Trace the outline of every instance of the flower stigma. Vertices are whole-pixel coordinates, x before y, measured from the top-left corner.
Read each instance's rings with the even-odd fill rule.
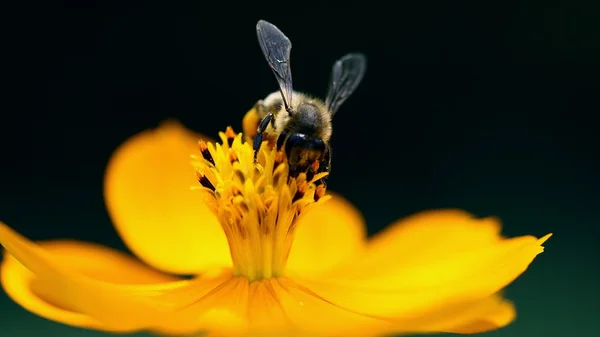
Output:
[[[200,140],[199,145],[201,156],[193,156],[193,163],[200,186],[192,188],[204,194],[205,203],[218,219],[227,239],[233,264],[233,273],[237,276],[243,276],[252,281],[282,276],[293,243],[294,231],[300,218],[308,212],[311,208],[328,200],[330,196],[325,195],[326,188],[324,184],[315,183],[326,176],[326,172],[314,175],[311,179],[307,179],[307,173],[301,173],[296,177],[290,177],[288,164],[284,153],[276,149],[265,141],[259,149],[258,162],[254,164],[254,152],[251,144],[244,141],[241,133],[236,134],[230,126],[225,131],[218,133],[222,143],[213,143]]]

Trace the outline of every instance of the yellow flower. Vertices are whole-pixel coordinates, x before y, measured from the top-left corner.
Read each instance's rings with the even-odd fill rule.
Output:
[[[340,196],[329,194],[303,176],[288,180],[285,159],[264,145],[259,155],[259,165],[253,166],[251,146],[230,130],[221,134],[223,144],[201,143],[198,152],[198,136],[175,123],[167,123],[156,129],[143,132],[124,143],[114,154],[108,166],[105,181],[105,198],[110,215],[120,235],[128,246],[144,263],[117,251],[93,244],[66,240],[33,243],[4,224],[0,224],[0,241],[7,251],[1,269],[2,285],[9,296],[23,307],[43,317],[69,325],[113,332],[130,332],[144,330],[167,334],[184,334],[207,332],[212,336],[371,336],[410,332],[440,332],[475,333],[503,327],[515,318],[515,308],[498,293],[527,268],[550,235],[540,238],[525,236],[509,239],[501,237],[499,220],[492,218],[479,219],[461,210],[440,210],[423,212],[399,221],[371,239],[366,240],[363,220],[359,212]],[[197,171],[195,178],[188,154],[199,152],[193,163]],[[192,278],[177,278],[176,274],[194,274]]]

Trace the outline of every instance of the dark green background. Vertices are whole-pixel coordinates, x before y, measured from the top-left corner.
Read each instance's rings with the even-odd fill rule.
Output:
[[[292,3],[255,3],[253,8],[239,8],[231,2],[188,5],[130,2],[126,5],[101,5],[47,4],[11,13],[3,52],[8,84],[1,115],[0,218],[32,239],[75,238],[124,248],[111,225],[102,200],[103,169],[111,153],[124,139],[169,117],[177,118],[190,127],[213,136],[230,123],[239,130],[241,117],[256,101],[277,88],[256,42],[254,25],[261,17],[278,25],[293,40],[292,65],[296,89],[324,96],[331,63],[347,51],[362,50],[369,58],[369,71],[362,86],[336,116],[334,126],[334,160],[330,188],[344,194],[364,212],[372,234],[398,218],[421,210],[442,207],[460,207],[480,215],[497,215],[504,221],[506,236],[554,233],[542,255],[505,293],[518,304],[519,316],[515,323],[488,336],[599,336],[598,245],[600,168],[597,131],[599,43],[598,9],[581,2],[552,3],[547,1],[494,4],[443,4],[412,2],[384,6],[370,1],[313,7]],[[27,313],[2,294],[0,298],[0,336],[103,336],[99,333],[62,326]]]

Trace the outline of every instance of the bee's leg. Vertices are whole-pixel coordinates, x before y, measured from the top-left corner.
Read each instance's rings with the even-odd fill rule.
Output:
[[[319,167],[316,173],[329,172],[331,171],[331,148],[329,144],[326,144],[324,155],[322,159],[319,163]],[[328,176],[322,178],[315,182],[316,185],[324,185],[325,188],[326,186],[326,181],[328,177]]]
[[[255,103],[254,108],[256,111],[260,119],[260,116],[266,116],[263,118],[267,118],[269,113],[268,112],[267,114],[268,109],[263,100],[260,100]],[[275,128],[275,120],[273,113],[272,112],[269,114],[273,115],[270,119],[272,127]]]
[[[278,137],[276,144],[276,148],[279,152],[282,148],[284,144],[287,137],[287,135],[289,131],[284,129],[280,134]]]
[[[259,150],[263,140],[263,134],[271,121],[272,121],[274,116],[271,112],[265,116],[265,117],[259,124],[259,125],[257,129],[257,134],[253,141],[254,159],[254,163],[257,163],[258,150]]]

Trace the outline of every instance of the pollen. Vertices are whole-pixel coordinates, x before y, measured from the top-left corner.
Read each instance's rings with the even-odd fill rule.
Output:
[[[289,176],[289,167],[284,154],[264,142],[259,150],[258,163],[254,163],[254,152],[251,144],[244,141],[241,133],[236,134],[230,126],[223,132],[219,133],[220,143],[208,143],[203,140],[199,141],[200,156],[193,156],[193,161],[200,186],[194,189],[204,194],[205,202],[218,219],[227,238],[233,263],[234,275],[247,277],[251,281],[283,276],[293,240],[294,231],[301,218],[313,207],[327,200],[325,186],[314,184],[328,173],[322,173],[308,179],[306,173],[301,173],[295,178]]]

